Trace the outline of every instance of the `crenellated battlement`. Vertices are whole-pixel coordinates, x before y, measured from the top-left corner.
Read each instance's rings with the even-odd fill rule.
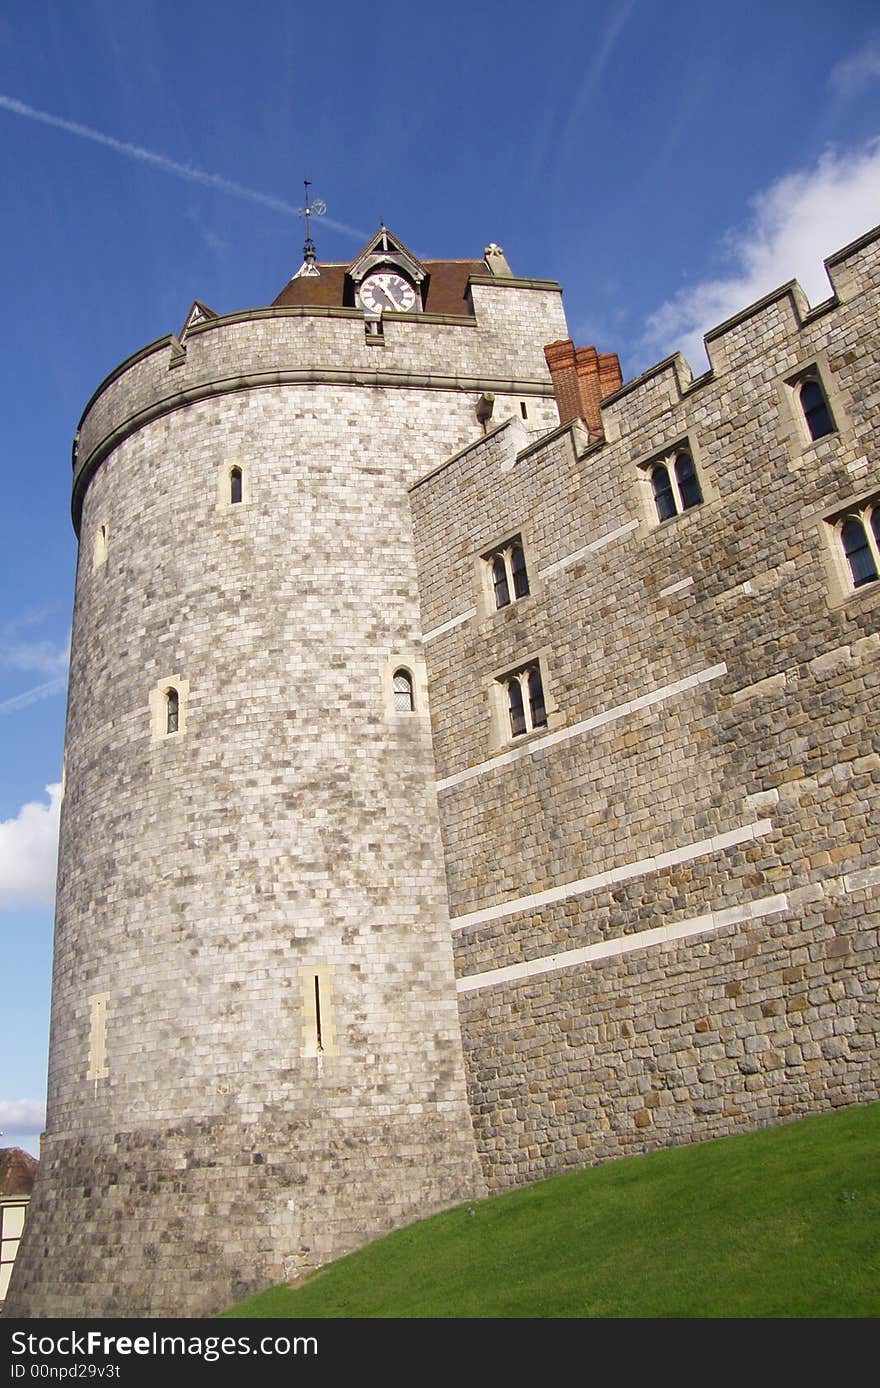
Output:
[[[756,361],[771,363],[790,355],[805,331],[861,294],[880,290],[880,227],[875,228],[826,259],[824,263],[833,291],[830,297],[813,307],[796,279],[788,282],[705,333],[704,341],[711,368],[695,378],[685,357],[678,352],[653,366],[601,401],[602,426],[606,439],[614,441],[641,433],[662,414],[692,401],[696,392],[717,388],[720,377],[752,368]]]

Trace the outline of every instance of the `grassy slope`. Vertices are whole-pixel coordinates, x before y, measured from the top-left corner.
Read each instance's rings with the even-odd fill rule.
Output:
[[[804,1119],[787,1125],[689,1147],[664,1150],[565,1175],[434,1216],[384,1238],[335,1263],[295,1287],[277,1286],[229,1310],[228,1317],[409,1317],[867,1317],[880,1315],[880,1103]]]

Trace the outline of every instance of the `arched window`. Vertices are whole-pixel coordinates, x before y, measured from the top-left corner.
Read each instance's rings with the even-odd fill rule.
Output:
[[[482,557],[491,575],[495,606],[497,610],[529,595],[530,591],[525,551],[521,536],[517,535]]]
[[[817,440],[835,431],[835,425],[822,386],[816,378],[810,377],[801,385],[799,394],[800,402],[811,438]]]
[[[653,493],[658,515],[660,521],[668,519],[677,514],[677,508],[668,470],[664,465],[660,464],[654,468],[651,474]]]
[[[844,522],[841,528],[841,541],[850,570],[854,588],[878,579],[877,568],[864,525],[860,519],[851,515]],[[878,513],[880,508],[875,508],[871,518],[871,525],[880,546]]]
[[[165,730],[168,735],[179,731],[179,694],[175,688],[169,687],[165,692]]]
[[[509,714],[511,731],[513,737],[519,736],[526,732],[526,724],[521,685],[518,677],[514,676],[509,680],[507,685]]]
[[[701,504],[703,499],[693,460],[689,452],[683,451],[676,456],[674,470],[683,510]]]
[[[405,668],[399,668],[394,672],[393,679],[394,712],[413,712],[415,707],[413,683],[412,675]]]
[[[669,453],[663,458],[641,466],[649,473],[658,520],[663,522],[702,504],[704,498],[690,446],[686,443],[683,447]]]
[[[237,504],[242,502],[242,471],[240,467],[234,466],[231,470],[229,475],[230,493],[230,504]]]
[[[510,593],[505,562],[503,554],[497,554],[492,561],[492,574],[495,598],[496,608],[500,608],[510,604]]]
[[[548,721],[541,673],[538,661],[501,678],[498,683],[505,690],[511,737],[516,738],[547,726]]]
[[[547,720],[542,683],[540,672],[536,665],[529,670],[527,683],[529,698],[529,708],[532,728],[546,726]]]
[[[521,544],[515,542],[510,549],[510,560],[515,598],[519,598],[529,594],[529,586],[524,553]]]

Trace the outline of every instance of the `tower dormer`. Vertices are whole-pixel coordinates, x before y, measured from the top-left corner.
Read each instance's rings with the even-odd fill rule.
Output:
[[[373,317],[386,312],[418,312],[423,309],[429,276],[425,266],[383,224],[348,269],[347,275],[353,303]]]

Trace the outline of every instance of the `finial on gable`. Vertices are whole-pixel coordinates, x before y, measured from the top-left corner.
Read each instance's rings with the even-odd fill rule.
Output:
[[[501,247],[493,242],[484,249],[484,256],[487,267],[492,274],[498,276],[512,276],[512,272]]]

